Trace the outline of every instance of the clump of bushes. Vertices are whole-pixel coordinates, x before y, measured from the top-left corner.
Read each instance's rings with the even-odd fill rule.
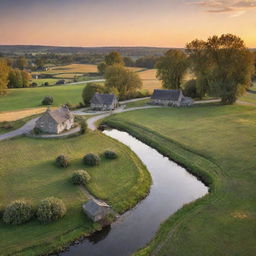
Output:
[[[75,171],[72,176],[71,180],[74,185],[84,185],[89,182],[91,178],[88,172],[84,170],[77,170],[79,171]]]
[[[194,79],[192,79],[188,81],[184,84],[184,88],[183,92],[185,96],[193,98],[197,98],[200,97],[200,96],[197,91],[197,81]]]
[[[85,134],[87,132],[88,128],[87,122],[85,120],[81,120],[80,123],[80,132],[81,134]]]
[[[3,216],[3,221],[5,222],[3,223],[16,225],[28,222],[33,216],[34,215],[34,211],[33,206],[26,202],[21,200],[17,200],[9,204],[4,211]]]
[[[61,200],[57,198],[51,197],[43,200],[39,203],[36,214],[38,220],[42,223],[47,223],[58,220],[59,219],[63,217],[66,213],[66,207],[62,200]]]
[[[111,150],[106,150],[104,153],[104,157],[108,159],[116,159],[118,156],[116,152]]]
[[[53,97],[51,96],[45,96],[43,100],[42,101],[42,105],[52,105],[53,103]]]
[[[98,155],[92,153],[88,153],[90,154],[85,155],[83,159],[84,163],[87,165],[91,166],[95,166],[100,164],[100,159]]]
[[[61,155],[57,157],[55,161],[57,166],[60,167],[66,168],[70,165],[70,161],[69,161],[68,157],[64,156],[65,155]]]

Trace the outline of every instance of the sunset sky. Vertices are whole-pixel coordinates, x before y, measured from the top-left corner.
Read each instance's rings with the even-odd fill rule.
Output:
[[[188,42],[196,38],[205,39],[214,34],[233,33],[242,37],[246,42],[248,47],[256,47],[256,0],[0,0],[0,44],[20,44],[74,46],[151,46],[174,47],[182,47]]]

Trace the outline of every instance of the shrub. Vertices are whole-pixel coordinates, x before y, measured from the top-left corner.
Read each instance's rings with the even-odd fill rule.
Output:
[[[197,92],[197,85],[196,85],[197,83],[195,79],[194,79],[187,81],[184,85],[184,92],[183,90],[184,95],[188,97],[195,98],[199,97],[199,96]]]
[[[65,84],[65,80],[63,79],[59,80],[56,82],[56,85],[61,85]]]
[[[39,203],[36,214],[38,220],[43,223],[47,223],[58,220],[59,219],[63,217],[66,213],[66,207],[62,200],[61,200],[57,198],[51,197],[43,200]]]
[[[33,82],[33,84],[32,82],[30,86],[33,87],[37,87],[39,85],[37,83]]]
[[[70,164],[70,162],[68,158],[69,157],[63,156],[65,155],[61,155],[57,157],[55,163],[56,161],[56,165],[59,167],[67,168]]]
[[[117,153],[111,150],[106,150],[104,153],[104,157],[108,159],[116,159],[118,157]]]
[[[85,155],[83,159],[83,160],[86,165],[93,166],[99,165],[100,161],[100,159],[98,155],[91,153],[86,155]]]
[[[81,127],[80,132],[81,134],[85,134],[87,132],[88,128],[87,122],[85,120],[81,120],[80,123],[80,129]]]
[[[43,131],[39,128],[37,127],[36,126],[33,130],[36,135],[40,135],[42,132]]]
[[[88,183],[91,178],[87,171],[83,170],[78,170],[80,171],[75,171],[73,174],[71,179],[73,184],[78,185],[83,185],[87,183]]]
[[[96,92],[100,93],[104,92],[104,87],[99,84],[95,83],[88,83],[84,88],[82,94],[83,101],[85,106],[89,106],[90,104],[90,102],[92,98]]]
[[[24,201],[18,200],[17,200],[8,205],[5,210],[3,214],[3,221],[7,224],[12,224],[16,225],[21,224],[27,222],[33,217],[34,213],[33,207],[28,203]]]
[[[53,103],[53,97],[51,96],[45,96],[43,100],[42,101],[42,105],[52,105]]]

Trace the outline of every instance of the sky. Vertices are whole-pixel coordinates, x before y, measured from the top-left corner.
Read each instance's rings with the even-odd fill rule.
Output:
[[[25,45],[83,46],[145,46],[168,47],[184,47],[186,43],[196,38],[206,40],[209,36],[230,33],[240,36],[246,43],[248,47],[256,47],[256,0],[0,0],[0,44]]]

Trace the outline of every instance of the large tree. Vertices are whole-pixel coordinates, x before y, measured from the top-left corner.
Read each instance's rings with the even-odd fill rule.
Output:
[[[21,56],[17,58],[16,63],[17,68],[20,68],[18,69],[23,70],[27,67],[28,63],[27,59],[23,56]]]
[[[84,88],[82,94],[83,101],[86,106],[89,106],[90,104],[91,99],[96,92],[100,93],[104,92],[104,88],[100,84],[94,83],[88,83]]]
[[[210,37],[207,41],[195,40],[187,44],[187,52],[198,81],[199,89],[207,90],[208,95],[220,97],[223,104],[231,104],[235,102],[238,96],[242,95],[246,88],[250,87],[252,76],[254,72],[253,59],[252,53],[246,48],[243,40],[234,35],[228,34],[224,34],[219,37],[217,36]]]
[[[6,60],[2,58],[0,58],[0,95],[5,94],[6,92],[7,87],[8,85],[8,81],[9,67]]]
[[[187,56],[183,51],[175,49],[170,49],[172,50],[167,51],[159,60],[156,65],[157,69],[157,78],[162,81],[162,84],[163,88],[172,89],[179,89],[181,88],[181,84],[188,67]]]
[[[131,95],[136,92],[136,90],[141,88],[142,86],[142,82],[137,73],[133,72],[121,65],[112,65],[114,66],[109,66],[106,68],[105,77],[106,80],[105,84],[106,88],[110,91],[115,92],[119,95],[120,98],[124,98],[127,96]]]
[[[28,87],[30,82],[31,76],[29,73],[23,70],[15,69],[11,69],[9,73],[8,80],[9,80],[8,87],[9,88],[17,88]]]
[[[124,63],[122,56],[121,57],[120,53],[114,51],[105,56],[105,62],[107,66],[118,64],[123,65]]]

